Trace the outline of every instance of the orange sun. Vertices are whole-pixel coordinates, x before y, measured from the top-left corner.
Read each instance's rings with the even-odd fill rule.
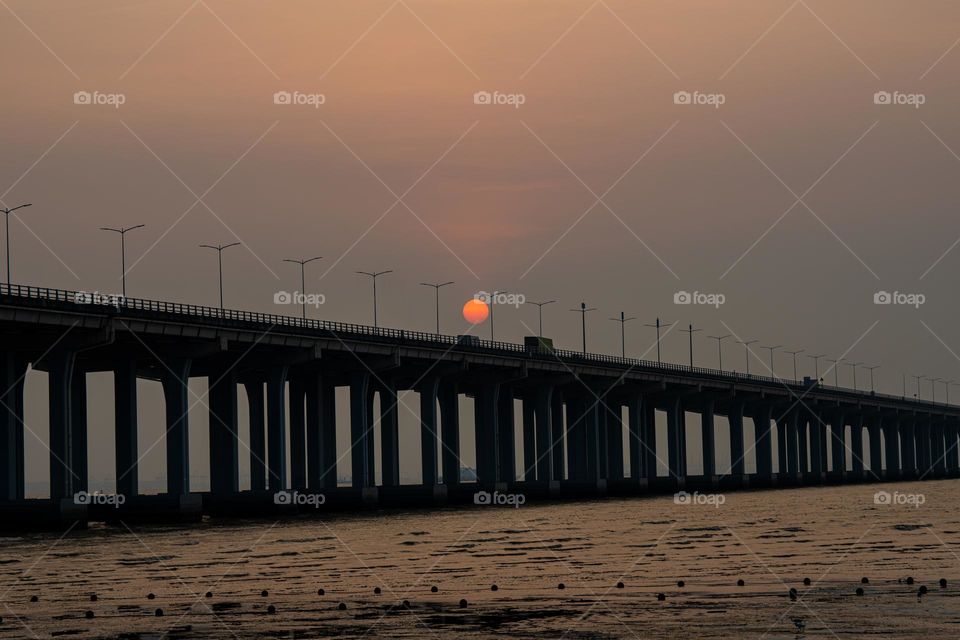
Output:
[[[465,320],[475,325],[481,323],[488,318],[489,310],[487,304],[478,299],[474,298],[469,300],[464,304],[462,313]]]

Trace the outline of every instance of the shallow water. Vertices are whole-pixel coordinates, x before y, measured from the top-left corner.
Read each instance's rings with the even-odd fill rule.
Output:
[[[0,595],[4,607],[0,638],[43,637],[121,638],[386,637],[640,638],[957,637],[960,632],[960,511],[955,495],[960,483],[949,481],[729,493],[723,505],[676,504],[671,496],[593,502],[375,513],[280,521],[233,522],[181,528],[119,527],[2,539]],[[923,494],[922,506],[874,504],[875,491]],[[864,576],[864,596],[854,595]],[[930,589],[925,596],[916,595],[920,584]],[[789,588],[798,589],[795,602],[788,597]]]

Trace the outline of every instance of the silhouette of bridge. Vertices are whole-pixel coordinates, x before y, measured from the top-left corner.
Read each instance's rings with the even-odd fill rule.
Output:
[[[682,488],[725,489],[951,477],[960,475],[960,406],[827,386],[811,379],[801,381],[502,342],[259,313],[17,285],[1,285],[0,296],[0,511],[43,523],[119,517],[195,517],[202,513],[294,512],[299,505],[290,492],[322,496],[327,508],[472,502],[477,491],[523,492],[527,499],[675,491]],[[76,498],[88,490],[87,372],[112,372],[114,379],[116,496],[124,496],[119,507]],[[24,379],[29,367],[49,374],[50,500],[24,499]],[[165,404],[166,494],[151,497],[139,494],[138,378],[161,382]],[[421,484],[400,486],[399,391],[419,393]],[[190,487],[189,410],[194,403],[209,411],[210,491],[199,494]],[[337,397],[336,388],[349,387],[350,486],[338,486]],[[477,482],[461,481],[461,397],[473,398]],[[718,470],[716,415],[727,418],[731,465]],[[238,437],[238,385],[245,388],[250,429],[248,448]],[[702,474],[688,473],[688,438],[700,441]],[[239,456],[249,454],[251,490],[240,491]],[[208,395],[191,400],[190,377],[208,378]],[[657,412],[666,413],[666,438],[657,439]],[[522,465],[516,465],[516,428],[521,430]],[[687,429],[687,414],[700,414],[700,428]],[[745,442],[744,420],[753,421],[753,442]],[[748,474],[744,460],[753,452],[756,470]],[[521,401],[522,419],[514,418],[516,400]],[[374,430],[379,430],[380,456],[376,455]],[[379,396],[379,415],[374,415],[374,397]]]

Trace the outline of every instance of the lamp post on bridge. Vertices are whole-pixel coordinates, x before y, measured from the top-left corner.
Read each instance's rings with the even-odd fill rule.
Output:
[[[950,404],[949,397],[949,387],[952,386],[956,386],[957,384],[955,381],[951,380],[947,380],[946,382],[945,380],[946,400],[946,404]]]
[[[805,356],[814,360],[815,368],[815,380],[818,384],[820,380],[819,371],[819,359],[825,357],[825,354],[819,354],[815,355],[807,355]]]
[[[917,375],[910,376],[915,378],[917,383],[917,392],[915,395],[918,401],[922,400],[922,395],[921,391],[920,380],[926,378],[926,374],[921,374]]]
[[[436,334],[440,335],[439,303],[439,290],[443,287],[454,283],[454,280],[441,283],[431,283],[421,282],[420,284],[423,286],[433,287],[435,289],[436,311]]]
[[[125,261],[125,234],[130,231],[146,226],[143,224],[139,224],[134,226],[117,228],[101,227],[100,230],[114,232],[120,235],[121,241],[121,268],[122,294],[124,298],[126,297],[125,278],[126,274]]]
[[[371,277],[373,289],[373,301],[374,323],[374,327],[378,328],[377,303],[377,287],[376,283],[379,276],[385,275],[393,272],[393,270],[378,271],[380,272],[375,271],[371,272],[361,271],[356,271],[357,274],[365,275]]]
[[[506,295],[510,293],[507,291],[494,290],[490,296],[489,303],[490,336],[490,340],[494,342],[494,309],[497,296],[502,294]]]
[[[773,355],[775,350],[780,348],[784,345],[776,345],[774,346],[761,346],[761,348],[767,349],[769,352],[770,372],[772,377],[776,378],[776,375],[774,371],[774,359]]]
[[[753,340],[743,341],[737,340],[738,343],[744,345],[745,349],[746,374],[749,375],[749,358],[750,352],[748,346],[755,343],[759,341],[755,339]]]
[[[797,362],[797,355],[804,352],[804,349],[790,351],[789,349],[784,352],[793,356],[793,363],[794,381],[798,383]]]
[[[929,379],[931,383],[931,398],[932,398],[931,402],[936,403],[935,394],[935,387],[936,383],[942,380],[939,378],[934,378],[932,377],[927,379]]]
[[[863,365],[863,362],[849,362],[845,363],[852,367],[853,381],[853,388],[855,392],[859,389],[857,387],[856,376],[856,371],[857,367]]]
[[[210,245],[204,244],[198,245],[202,248],[209,248],[217,251],[218,255],[219,292],[221,316],[224,307],[223,298],[223,281],[222,258],[222,252],[226,249],[231,247],[240,245],[240,242],[236,242],[225,245]]]
[[[681,329],[681,331],[688,333],[689,341],[689,365],[692,371],[693,365],[693,343],[692,339],[693,333],[701,331],[701,329],[694,329],[692,324],[688,324],[688,329]]]
[[[556,300],[551,300],[547,301],[539,302],[529,301],[525,301],[529,304],[532,304],[538,306],[538,329],[539,337],[543,338],[542,319],[542,310],[543,306],[551,304],[557,302]]]
[[[872,366],[864,366],[862,367],[870,372],[870,376],[871,394],[875,394],[874,379],[874,373],[873,373],[875,369],[880,368],[880,365],[874,365]]]
[[[718,361],[719,371],[723,372],[722,361],[722,341],[727,338],[732,337],[730,333],[722,336],[708,336],[708,338],[713,339],[717,341],[718,349]]]
[[[827,358],[826,361],[834,364],[833,368],[835,375],[835,387],[839,388],[839,368],[840,364],[844,362],[843,358],[837,359],[836,360]]]
[[[581,313],[582,325],[582,350],[585,355],[586,353],[586,342],[585,319],[586,315],[588,312],[596,310],[596,308],[588,308],[585,303],[586,302],[581,302],[580,309],[573,309],[569,310]]]
[[[621,325],[621,343],[622,357],[625,358],[625,323],[632,320],[637,319],[634,317],[625,317],[625,313],[621,310],[619,318],[610,318],[611,321],[618,321]]]
[[[306,259],[284,259],[284,262],[288,262],[298,264],[300,265],[301,275],[301,291],[300,291],[302,303],[302,317],[306,320],[306,303],[305,280],[305,264],[322,259],[321,255]]]
[[[672,326],[673,323],[668,323],[662,324],[659,317],[657,317],[655,324],[646,324],[643,326],[654,328],[656,329],[657,363],[658,361],[658,365],[662,363],[661,356],[661,346],[660,348],[661,340],[661,327],[667,327]]]
[[[9,286],[13,283],[11,282],[10,235],[9,222],[10,214],[20,209],[32,206],[32,203],[25,203],[12,208],[4,208],[0,209],[5,214],[6,222],[5,232],[6,238],[6,265],[7,285]]]

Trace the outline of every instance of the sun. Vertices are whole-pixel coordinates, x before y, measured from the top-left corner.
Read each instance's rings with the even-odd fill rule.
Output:
[[[475,325],[481,323],[486,320],[489,314],[489,310],[487,304],[477,298],[472,298],[464,304],[462,313],[465,320]]]

